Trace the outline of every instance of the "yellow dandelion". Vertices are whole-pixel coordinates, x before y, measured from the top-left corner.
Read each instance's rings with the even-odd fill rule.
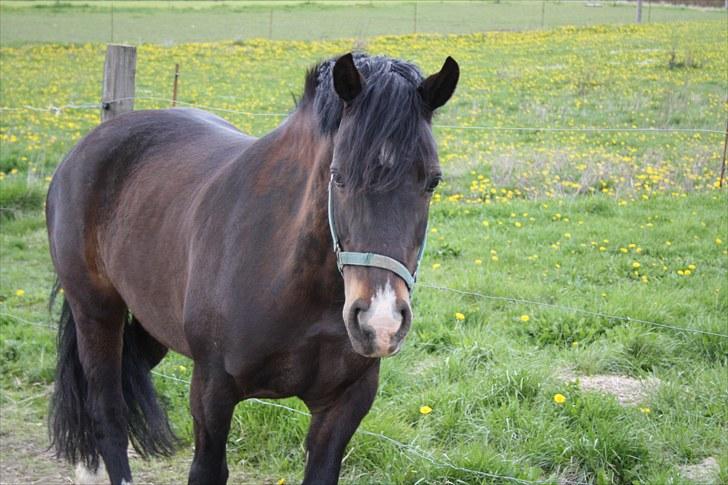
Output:
[[[432,265],[432,269],[437,269],[441,267],[441,264],[439,263],[433,263]]]
[[[286,482],[285,478],[282,478],[277,481],[277,485],[285,485],[286,483]]]
[[[529,315],[525,314],[524,314],[520,316],[520,320],[524,322],[528,322],[530,319]]]
[[[425,415],[427,415],[431,413],[432,412],[432,408],[430,406],[424,405],[419,408],[419,410],[420,414]]]
[[[553,398],[554,403],[558,404],[560,405],[565,403],[566,401],[566,397],[562,394],[558,393],[554,395]]]
[[[636,261],[632,263],[632,268],[635,269],[639,269],[641,266],[642,265],[638,262]]]
[[[455,315],[455,319],[459,321],[463,321],[465,319],[465,315],[463,313],[459,312],[455,312],[454,317]]]
[[[15,295],[19,297],[23,297],[25,294],[25,290],[21,289],[17,289],[19,290],[16,290]]]
[[[651,413],[651,409],[648,407],[640,407],[639,410],[644,414],[649,414]]]
[[[480,265],[482,264],[482,260],[480,259],[475,259],[473,264]]]
[[[723,241],[719,238],[716,238],[715,240],[715,244],[717,245],[721,245]]]
[[[622,253],[628,253],[628,249],[623,247],[622,247],[618,250]]]

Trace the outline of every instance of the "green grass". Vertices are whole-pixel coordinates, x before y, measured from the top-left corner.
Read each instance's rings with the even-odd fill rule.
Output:
[[[717,237],[728,240],[725,218],[726,194],[696,194],[677,200],[665,196],[624,206],[603,196],[548,202],[514,201],[502,207],[520,214],[517,218],[446,201],[433,207],[430,246],[415,299],[416,321],[403,353],[384,362],[379,396],[362,429],[408,443],[440,462],[450,460],[459,467],[532,479],[558,476],[567,470],[589,480],[628,483],[676,475],[676,465],[725,455],[728,417],[727,339],[577,313],[567,309],[499,301],[437,291],[430,284],[475,290],[488,295],[515,297],[713,332],[726,333],[726,246],[714,243]],[[3,388],[11,396],[25,396],[46,386],[52,379],[54,329],[29,325],[25,320],[42,323],[51,274],[42,219],[34,212],[3,223],[2,248],[3,271],[0,316]],[[259,479],[300,478],[307,417],[252,402],[239,405],[230,439],[231,464],[255,471]],[[470,482],[478,475],[437,466],[372,434],[356,434],[344,471],[345,483],[407,483],[423,477],[429,483],[459,479]],[[567,367],[582,373],[612,373],[658,377],[664,384],[642,404],[653,410],[646,416],[633,407],[621,407],[610,397],[582,392],[557,377]],[[186,402],[187,387],[177,381],[156,377],[158,387],[169,407],[176,428],[185,439],[190,439],[191,425]],[[189,379],[191,364],[175,354],[162,363],[159,372],[184,380]],[[651,276],[647,284],[633,277],[632,262],[641,261],[641,273]],[[520,229],[511,223],[525,212],[535,220]],[[675,271],[690,264],[697,266],[694,274],[680,277]],[[554,405],[551,398],[557,391],[568,397],[565,406]],[[599,251],[590,242],[610,239],[609,251]],[[635,243],[642,251],[623,254],[616,248]],[[457,248],[458,256],[439,257],[445,247]],[[553,221],[555,210],[567,216],[571,222]],[[423,417],[417,409],[426,403],[434,411]],[[660,221],[650,228],[643,227],[647,217]],[[302,411],[302,404],[287,399],[284,403]],[[497,250],[498,262],[490,260],[490,249]],[[494,222],[488,229],[479,222],[484,218]],[[463,312],[465,320],[455,320],[454,312]],[[560,240],[562,246],[556,251],[549,246]],[[21,288],[27,292],[20,298],[13,293]],[[593,212],[595,204],[608,210]]]
[[[446,179],[433,200],[427,253],[414,299],[415,321],[402,353],[383,362],[378,399],[350,446],[342,477],[344,483],[506,483],[483,473],[554,482],[561,478],[596,483],[684,483],[676,467],[714,457],[720,462],[724,482],[728,468],[728,337],[728,303],[728,191],[716,189],[722,134],[519,132],[437,127],[436,132]],[[460,61],[464,76],[455,97],[436,119],[437,125],[486,126],[723,128],[726,61],[724,23],[711,21],[664,25],[570,28],[543,32],[373,38],[367,50],[416,60],[429,73],[449,54]],[[47,390],[53,378],[55,325],[45,310],[53,277],[41,208],[48,177],[62,156],[98,119],[98,111],[78,109],[43,112],[21,109],[2,112],[0,123],[0,404],[6,409],[20,403],[41,423],[45,413]],[[181,100],[241,112],[285,112],[291,108],[290,92],[300,92],[304,68],[317,59],[345,51],[354,42],[254,42],[140,47],[137,77],[139,97],[162,97],[169,92],[170,65],[182,61]],[[88,103],[97,100],[104,46],[34,45],[0,49],[3,72],[0,105],[15,108]],[[237,407],[228,446],[230,467],[247,471],[255,482],[301,481],[307,416],[252,400]],[[191,433],[186,384],[193,365],[176,354],[162,362],[154,379],[178,433],[189,446]],[[661,383],[636,406],[622,406],[610,395],[583,391],[563,378],[566,368],[579,375],[610,374],[658,378]],[[281,118],[220,112],[245,130],[260,135],[275,126]],[[182,482],[188,471],[176,464],[161,480]],[[139,99],[136,108],[165,107],[160,100]],[[280,402],[300,412],[306,408],[291,398]],[[434,286],[477,292],[480,296],[438,289]],[[563,406],[552,401],[556,392],[567,397]],[[427,416],[418,412],[422,404],[433,408]]]
[[[48,3],[30,6],[25,2],[3,2],[0,18],[0,42],[5,45],[33,42],[95,42],[170,43],[261,38],[308,40],[331,39],[346,37],[365,38],[377,35],[417,33],[466,33],[499,30],[522,30],[569,25],[618,24],[635,22],[635,7],[621,2],[602,1],[602,7],[588,7],[585,2],[550,2],[506,0],[499,2],[419,2],[416,11],[413,2],[286,2],[282,5],[269,2],[175,2],[118,2],[114,3],[113,29],[109,2]],[[645,8],[644,22],[662,22],[708,20],[719,20],[726,17],[720,9],[704,10],[654,5]]]

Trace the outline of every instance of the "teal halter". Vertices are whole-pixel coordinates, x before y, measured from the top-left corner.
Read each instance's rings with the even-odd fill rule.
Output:
[[[399,261],[387,256],[375,253],[368,253],[343,251],[337,234],[334,218],[334,212],[332,190],[333,174],[328,185],[328,220],[337,261],[337,266],[340,272],[343,272],[343,267],[348,265],[353,266],[375,267],[387,270],[399,276],[406,284],[411,294],[412,293],[416,282],[417,270],[424,254],[427,236],[427,232],[425,232],[425,236],[418,252],[417,261],[414,273],[410,273],[407,267]]]

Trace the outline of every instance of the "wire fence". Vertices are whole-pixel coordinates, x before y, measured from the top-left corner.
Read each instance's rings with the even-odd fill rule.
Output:
[[[489,295],[475,291],[451,288],[435,284],[419,283],[421,287],[478,298],[549,308],[629,323],[637,323],[659,328],[664,328],[679,332],[728,338],[728,334],[692,328],[685,325],[658,322],[561,305],[516,297]],[[728,127],[724,130],[701,128],[653,127],[626,127],[622,128],[602,127],[514,127],[492,126],[466,126],[433,124],[436,128],[461,130],[555,132],[611,133],[620,132],[632,132],[652,134],[673,133],[700,133],[725,136],[728,141]],[[261,112],[243,111],[170,99],[158,96],[135,96],[108,100],[103,103],[87,102],[44,107],[26,105],[0,107],[0,111],[16,111],[25,110],[58,114],[66,110],[101,110],[104,104],[133,100],[155,101],[195,108],[254,117],[286,117],[291,113],[277,112]],[[8,316],[27,324],[46,327],[45,325],[27,321],[9,314],[0,314],[0,316]]]
[[[558,132],[597,133],[649,133],[656,134],[679,133],[699,133],[713,135],[726,135],[726,130],[718,129],[687,127],[689,128],[675,127],[525,127],[470,125],[458,125],[433,123],[433,127],[442,129],[488,131]],[[26,105],[20,106],[0,106],[0,111],[21,111],[25,110],[37,112],[46,112],[58,115],[65,110],[101,110],[104,104],[108,104],[131,100],[138,100],[155,101],[178,105],[182,107],[201,109],[210,111],[254,117],[272,117],[281,118],[289,116],[291,112],[258,112],[244,111],[171,99],[157,96],[137,96],[119,98],[97,103],[92,102],[43,107]]]

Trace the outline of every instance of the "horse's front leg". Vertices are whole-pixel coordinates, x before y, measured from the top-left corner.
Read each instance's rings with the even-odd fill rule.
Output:
[[[307,438],[307,461],[303,485],[322,484],[334,484],[338,483],[340,469],[345,448],[363,418],[368,412],[375,398],[378,382],[379,360],[364,374],[331,402],[324,405],[314,405],[307,403],[312,413],[311,422]]]
[[[220,366],[206,363],[196,363],[193,372],[190,394],[190,405],[194,423],[195,445],[194,456],[189,476],[189,485],[221,485],[227,483],[228,471],[226,459],[226,444],[233,412],[237,402],[234,381]]]

